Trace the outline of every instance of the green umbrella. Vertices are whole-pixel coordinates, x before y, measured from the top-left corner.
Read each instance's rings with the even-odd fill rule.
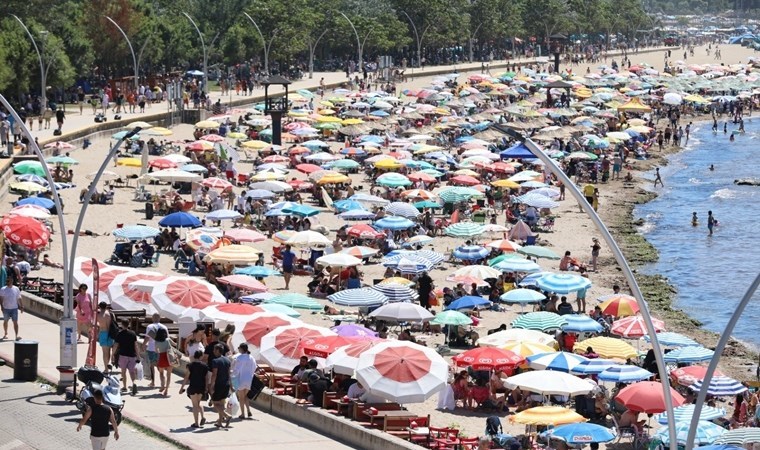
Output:
[[[469,325],[473,323],[470,317],[458,311],[451,310],[447,310],[436,314],[435,318],[430,322],[432,323],[442,325],[460,326]]]
[[[335,130],[341,127],[342,125],[341,123],[337,122],[319,122],[321,123],[314,124],[313,127],[317,129],[324,130],[326,129],[331,130]]]
[[[442,208],[442,205],[441,205],[437,202],[429,200],[426,200],[414,203],[414,205],[417,209],[421,209],[428,208],[435,209]]]
[[[445,234],[448,236],[464,238],[471,237],[479,235],[483,233],[483,226],[477,223],[471,222],[459,222],[449,226],[444,229]]]
[[[543,311],[538,312],[533,312],[520,316],[512,322],[512,328],[518,328],[542,331],[546,331],[559,329],[566,324],[566,320],[561,316],[555,313]]]
[[[484,194],[474,189],[466,187],[451,187],[446,189],[439,192],[438,195],[440,199],[447,203],[456,203],[466,201],[474,197],[482,197]]]
[[[66,156],[55,156],[45,160],[49,164],[74,165],[80,164],[78,162],[78,161],[70,157]]]
[[[13,167],[15,173],[22,174],[32,174],[37,175],[43,177],[45,176],[45,171],[42,165],[39,161],[34,161],[31,160],[27,161],[23,161],[16,163]]]
[[[297,318],[301,316],[301,314],[291,307],[276,303],[264,303],[259,306],[263,309],[269,312],[279,313],[292,317]]]
[[[558,260],[561,259],[559,255],[552,251],[544,247],[532,245],[530,246],[524,246],[517,250],[521,253],[539,258],[542,258]]]
[[[492,267],[501,262],[508,259],[524,259],[524,257],[515,253],[505,253],[489,260],[488,265]]]
[[[434,177],[438,178],[444,175],[444,173],[439,171],[435,169],[423,169],[419,172],[427,174]]]
[[[376,184],[383,186],[391,187],[395,187],[408,186],[412,184],[411,180],[410,180],[405,176],[398,173],[388,173],[381,176],[377,179]]]
[[[302,294],[294,293],[288,293],[273,297],[264,301],[264,303],[285,305],[291,308],[314,310],[322,310],[322,305],[315,300]]]
[[[331,169],[336,169],[351,170],[356,168],[360,166],[358,162],[351,159],[342,159],[340,160],[336,160],[329,163],[326,165]]]

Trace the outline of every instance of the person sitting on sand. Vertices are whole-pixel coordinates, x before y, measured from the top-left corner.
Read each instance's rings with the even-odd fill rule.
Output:
[[[559,268],[560,271],[578,271],[583,265],[579,261],[572,257],[570,251],[566,251],[563,257],[560,261]]]
[[[462,370],[456,375],[452,385],[455,400],[462,400],[463,406],[468,409],[472,409],[472,399],[470,395],[470,390],[468,382],[468,373],[466,370]]]

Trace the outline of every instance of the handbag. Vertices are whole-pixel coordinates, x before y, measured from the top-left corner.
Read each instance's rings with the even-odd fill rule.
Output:
[[[257,376],[254,376],[252,380],[250,389],[246,396],[250,400],[256,400],[256,399],[264,389],[265,385]]]
[[[167,356],[170,364],[174,367],[179,367],[181,363],[181,356],[177,350],[174,347],[170,346],[168,351],[167,352]]]
[[[108,335],[110,339],[115,340],[120,330],[119,326],[116,322],[116,320],[115,316],[111,313],[111,319],[108,331]]]

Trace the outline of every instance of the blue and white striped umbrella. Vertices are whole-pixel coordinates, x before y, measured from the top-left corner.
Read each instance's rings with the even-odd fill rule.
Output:
[[[581,363],[572,369],[572,373],[579,374],[590,375],[594,374],[598,374],[602,372],[606,369],[613,366],[618,365],[615,361],[598,358],[594,359],[589,359]]]
[[[375,289],[369,288],[360,288],[358,289],[347,289],[328,296],[327,298],[332,302],[338,305],[353,307],[357,307],[364,306],[368,307],[379,306],[389,301],[388,298],[381,292]]]
[[[608,368],[598,374],[598,379],[600,380],[613,382],[630,383],[645,380],[651,378],[654,374],[640,367],[631,365],[615,365]]]
[[[760,428],[756,427],[745,427],[743,428],[737,428],[727,432],[714,441],[717,444],[729,444],[740,445],[752,443],[760,443]]]
[[[420,272],[431,270],[435,265],[429,260],[420,256],[410,253],[402,253],[383,259],[382,264],[386,267],[391,267],[402,271],[402,273],[422,273]]]
[[[441,253],[429,250],[419,250],[412,253],[416,255],[424,258],[430,261],[435,265],[439,264],[445,260],[445,256]]]
[[[712,422],[699,420],[697,427],[694,444],[700,445],[705,444],[711,444],[728,431],[724,428]],[[676,438],[679,445],[685,445],[690,427],[690,421],[680,421],[675,423],[676,434]],[[668,427],[661,427],[653,436],[658,439],[665,445],[670,445],[670,440]]]
[[[450,225],[444,229],[444,233],[448,236],[463,238],[478,236],[484,232],[484,228],[482,225],[472,222],[459,222],[454,224]]]
[[[386,216],[374,222],[374,226],[379,229],[402,230],[414,227],[415,223],[408,219],[400,216]]]
[[[556,330],[561,328],[565,323],[563,317],[555,313],[543,311],[531,312],[520,316],[512,322],[512,328],[518,328],[542,331]]]
[[[385,295],[388,299],[388,303],[407,302],[415,301],[418,297],[417,292],[406,286],[394,283],[385,283],[383,284],[378,284],[371,287],[373,289]]]
[[[686,336],[679,333],[673,332],[661,332],[656,334],[660,345],[679,347],[700,346],[700,344],[694,340]],[[645,335],[644,339],[648,342],[652,341],[649,335]]]
[[[695,405],[693,404],[687,404],[674,408],[672,416],[676,422],[683,421],[690,421],[693,416]],[[703,405],[700,412],[700,420],[706,420],[708,421],[720,418],[726,415],[726,411],[723,409],[714,407],[707,405]],[[662,425],[666,425],[671,415],[665,412],[653,416],[655,420]]]
[[[577,314],[562,315],[567,323],[562,327],[562,331],[579,333],[584,332],[601,332],[605,329],[600,323],[588,316]]]
[[[486,258],[490,254],[490,250],[480,246],[474,245],[468,246],[462,246],[457,248],[453,251],[453,255],[455,258],[467,261],[474,261]]]
[[[206,219],[211,221],[232,220],[238,219],[243,216],[238,212],[233,210],[227,209],[219,209],[206,214]]]
[[[733,396],[745,392],[748,388],[738,381],[732,378],[724,376],[713,376],[708,387],[707,393],[712,396]],[[701,390],[703,385],[703,380],[699,380],[695,383],[688,387],[697,392]]]
[[[537,291],[530,289],[513,289],[502,295],[500,299],[506,303],[513,304],[529,304],[538,303],[546,298],[544,295]]]
[[[376,214],[370,211],[363,209],[353,209],[337,214],[342,220],[351,221],[372,220],[375,218]]]
[[[575,353],[563,352],[551,352],[549,353],[545,353],[533,355],[527,357],[528,365],[534,369],[540,369],[560,371],[570,373],[574,367],[588,359]]]
[[[714,352],[706,348],[699,346],[691,346],[689,347],[680,347],[669,352],[664,355],[664,361],[672,363],[693,363],[712,359]]]
[[[137,225],[114,229],[112,233],[113,236],[118,238],[130,240],[132,241],[137,240],[149,239],[159,235],[161,231],[153,227]]]
[[[522,278],[517,284],[519,286],[537,286],[537,280],[545,276],[554,273],[552,272],[541,271],[543,272],[538,272],[529,274]]]
[[[399,216],[412,219],[416,218],[420,215],[420,211],[411,203],[393,202],[386,206],[385,209],[386,213],[391,214],[394,216]]]
[[[531,261],[526,259],[521,259],[516,258],[512,259],[506,259],[493,266],[496,269],[505,272],[528,273],[533,272],[537,272],[541,271],[541,267],[537,264]]]
[[[567,273],[553,273],[540,278],[536,282],[538,287],[545,291],[560,294],[567,294],[589,288],[592,282],[588,279],[578,275]]]

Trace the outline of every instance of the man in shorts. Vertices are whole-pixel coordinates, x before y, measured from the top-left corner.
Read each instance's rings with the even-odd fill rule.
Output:
[[[137,336],[130,328],[130,324],[129,320],[122,320],[122,328],[117,335],[115,339],[114,353],[119,355],[118,361],[118,365],[121,370],[122,388],[123,393],[127,391],[127,373],[128,371],[132,382],[132,395],[135,396],[137,392],[136,377],[136,365],[139,360],[138,358],[139,352]]]
[[[102,350],[104,366],[106,371],[107,371],[111,361],[112,349],[115,343],[109,334],[110,327],[114,318],[106,302],[100,302],[98,306],[98,311],[96,314],[99,332],[98,335],[98,342]]]
[[[158,362],[158,353],[156,350],[156,344],[155,337],[158,330],[162,328],[166,330],[168,336],[168,330],[165,325],[160,323],[160,315],[156,313],[152,315],[152,323],[146,327],[146,336],[145,340],[146,344],[146,352],[148,365],[146,373],[150,373],[150,381],[151,379],[150,388],[155,387],[154,370]],[[163,378],[161,381],[161,386],[165,385]],[[163,377],[163,373],[159,372],[162,379]]]
[[[280,254],[282,258],[282,272],[284,277],[285,283],[285,290],[289,290],[289,284],[294,271],[295,253],[291,249],[291,245],[285,245],[285,248]]]
[[[5,281],[5,286],[0,289],[0,297],[2,309],[3,321],[3,327],[4,333],[2,339],[7,339],[8,327],[8,322],[12,320],[16,341],[21,340],[19,334],[18,317],[19,311],[23,313],[24,309],[21,300],[21,296],[19,288],[14,285],[14,277],[8,276]]]
[[[231,362],[224,354],[224,346],[220,344],[215,344],[213,350],[213,354],[214,358],[211,362],[211,375],[208,390],[210,397],[215,409],[219,415],[215,427],[228,427],[232,416],[225,413],[225,406],[226,400],[230,392],[230,372]]]

